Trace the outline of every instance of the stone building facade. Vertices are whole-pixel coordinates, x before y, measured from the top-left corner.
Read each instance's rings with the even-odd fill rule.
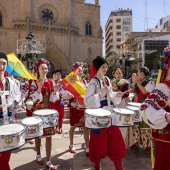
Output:
[[[102,43],[103,39],[102,34],[102,29],[100,23],[100,9],[99,0],[94,0],[93,4],[86,3],[85,0],[18,0],[0,0],[0,51],[7,53],[16,52],[17,44],[17,40],[21,39],[25,39],[29,32],[31,32],[35,35],[35,39],[46,43],[46,52],[42,56],[50,61],[52,66],[52,70],[57,68],[61,68],[64,72],[66,74],[70,72],[74,62],[79,61],[85,62],[90,64],[93,58],[94,58],[98,55],[102,55]]]

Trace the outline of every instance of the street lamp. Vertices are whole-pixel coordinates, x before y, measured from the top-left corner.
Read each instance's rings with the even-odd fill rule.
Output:
[[[126,80],[127,72],[127,67],[130,67],[133,62],[134,61],[137,59],[130,57],[132,55],[128,54],[126,58],[126,56],[124,53],[123,56],[119,58],[119,62],[121,66],[123,64],[123,60],[124,60],[125,68],[124,72],[126,73],[124,75],[125,77]]]
[[[16,49],[18,56],[19,59],[22,59],[22,61],[27,61],[27,68],[29,68],[29,64],[31,63],[32,64],[38,59],[40,54],[46,52],[46,45],[44,41],[44,43],[40,43],[40,41],[38,41],[34,38],[34,34],[31,32],[30,32],[25,39],[17,40],[17,49]]]

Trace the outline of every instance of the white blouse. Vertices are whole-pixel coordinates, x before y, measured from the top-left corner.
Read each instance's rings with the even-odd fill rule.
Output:
[[[98,108],[102,105],[100,105],[100,101],[107,99],[105,98],[100,98],[101,88],[102,90],[103,86],[102,79],[101,80],[98,76],[99,82],[97,79],[93,78],[91,80],[88,85],[86,93],[84,99],[84,103],[87,108]],[[109,79],[109,89],[110,89],[108,93],[110,99],[114,104],[115,105],[119,104],[121,101],[121,97],[117,97],[117,92],[113,92],[112,89],[112,87]],[[99,83],[100,80],[100,85]]]
[[[139,111],[143,119],[151,128],[156,129],[162,129],[166,127],[168,123],[165,118],[166,110],[164,110],[165,106],[169,105],[170,103],[170,90],[168,86],[165,84],[161,83],[159,84],[158,84],[141,106]]]
[[[43,101],[43,97],[42,93],[38,93],[37,90],[37,86],[34,80],[33,82],[32,80],[30,90],[30,94],[29,98],[33,100],[33,102],[37,102],[39,103]],[[26,81],[25,84],[24,83],[21,87],[21,90],[22,96],[28,91],[29,87],[29,81]],[[57,91],[55,95],[53,92],[50,94],[50,98],[49,101],[51,102],[55,102],[61,98],[59,98],[59,94]]]

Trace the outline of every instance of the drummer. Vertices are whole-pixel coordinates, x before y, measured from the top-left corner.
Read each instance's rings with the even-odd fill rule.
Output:
[[[21,97],[20,89],[19,88],[15,82],[14,80],[5,77],[7,73],[6,74],[6,70],[5,72],[8,62],[7,55],[1,52],[0,53],[0,91],[8,91],[12,86],[12,95],[11,95],[7,97],[8,105],[7,103],[8,112],[8,116],[12,119],[14,118],[13,113],[14,109],[16,109],[16,105],[15,104],[20,101]],[[0,153],[0,169],[3,170],[10,170],[9,163],[11,152],[9,151],[10,152]],[[1,106],[0,108],[0,126],[4,125],[3,124],[3,111]],[[3,103],[0,103],[0,104],[1,105]],[[11,123],[13,122],[8,122]],[[1,98],[0,100],[1,101]]]
[[[59,114],[59,118],[57,128],[57,133],[61,134],[62,132],[62,127],[63,121],[65,117],[64,110],[64,100],[67,100],[68,98],[68,92],[69,94],[68,90],[65,89],[60,83],[62,80],[62,70],[60,69],[56,69],[56,70],[52,72],[52,78],[55,84],[59,87],[59,91],[57,92],[59,92],[60,100],[59,100],[54,103],[52,103],[52,109],[54,109],[58,110]]]
[[[47,79],[46,75],[50,70],[50,66],[49,61],[43,58],[40,58],[35,64],[35,71],[37,72],[38,76],[38,81],[32,81],[30,85],[26,81],[28,89],[24,89],[29,91],[27,100],[31,99],[34,100],[33,110],[32,111],[43,109],[50,109],[51,107],[51,103],[53,103],[59,100],[59,95],[57,86],[54,86],[53,82],[51,79]],[[52,141],[51,136],[55,130],[55,128],[52,128],[52,127],[47,130],[47,128],[44,132],[44,135],[47,136],[46,139],[46,157],[47,155],[46,162],[46,167],[51,170],[55,170],[56,168],[57,167],[53,165],[50,160],[51,154]],[[41,140],[40,138],[36,138],[35,141],[36,146],[37,154],[36,158],[37,164],[43,164],[43,160],[42,159],[40,150]]]
[[[112,126],[110,127],[105,129],[99,130],[91,130],[89,148],[89,153],[90,161],[94,163],[94,169],[97,170],[101,170],[101,159],[107,157],[107,156],[114,162],[115,168],[117,170],[123,170],[122,157],[123,159],[126,155],[126,149],[125,144],[120,131],[118,127]],[[105,75],[108,69],[108,65],[107,61],[103,58],[99,56],[93,60],[93,66],[92,64],[90,76],[91,79],[88,85],[87,91],[84,100],[85,104],[87,108],[91,108],[93,109],[102,107],[107,105],[107,101],[106,98],[107,94],[108,94],[112,101],[112,102],[116,104],[120,103],[122,95],[124,95],[120,92],[113,92],[109,78],[105,77]]]
[[[151,77],[149,76],[150,74],[150,72],[148,68],[146,67],[140,67],[138,70],[138,71],[137,75],[133,75],[132,78],[133,83],[132,86],[133,91],[135,95],[133,100],[134,102],[143,103],[143,102],[149,94],[154,88],[155,87],[155,83]],[[150,152],[151,144],[151,135],[150,128],[144,121],[137,123],[132,127],[132,136],[129,137],[132,138],[132,142],[133,141],[130,147],[130,149],[132,149],[133,150],[137,148],[139,144],[144,148],[145,153],[149,153]],[[138,142],[141,141],[141,143]]]
[[[121,78],[123,77],[122,70],[119,68],[115,68],[117,69],[113,70],[112,75],[114,78],[111,82],[113,88],[112,88],[114,92],[120,91],[122,92],[126,92],[122,97],[122,99],[119,105],[117,106],[120,108],[126,108],[127,103],[129,102],[129,97],[128,99],[129,93],[130,87],[129,82],[125,79]],[[120,127],[121,132],[123,137],[126,144],[128,143],[127,138],[127,128],[123,127]]]
[[[76,150],[73,143],[74,133],[76,127],[83,128],[84,137],[86,148],[86,156],[89,156],[89,133],[87,128],[85,128],[84,111],[84,109],[81,110],[81,109],[78,110],[76,105],[77,101],[75,97],[70,93],[69,94],[69,104],[68,104],[70,115],[70,128],[69,133],[70,143],[69,148],[70,152],[75,154],[76,152]],[[78,69],[78,70],[76,74],[80,79],[82,84],[85,86],[86,86],[84,81],[81,78],[81,77],[83,73],[84,69],[82,64],[78,62],[76,62],[73,66],[73,70]]]
[[[140,112],[144,121],[152,128],[152,139],[154,140],[154,144],[153,147],[155,147],[155,166],[153,163],[152,165],[154,169],[155,170],[170,170],[170,118],[170,52],[168,47],[164,49],[165,53],[161,60],[162,72],[161,79],[161,83],[156,86],[154,90],[150,93],[140,108]],[[154,157],[152,157],[152,163],[154,162]]]

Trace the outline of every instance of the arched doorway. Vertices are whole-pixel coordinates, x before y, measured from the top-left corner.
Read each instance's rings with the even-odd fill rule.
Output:
[[[70,73],[71,71],[71,67],[68,63],[68,61],[62,52],[57,49],[51,48],[47,48],[46,53],[44,55],[45,58],[50,61],[51,67],[51,71],[48,75],[48,77],[52,76],[52,71],[56,70],[57,69],[62,69],[62,74],[65,75]]]

